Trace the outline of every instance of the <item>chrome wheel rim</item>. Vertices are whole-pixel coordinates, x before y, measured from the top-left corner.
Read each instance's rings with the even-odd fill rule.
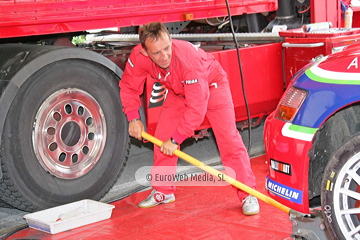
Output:
[[[34,123],[32,138],[34,151],[42,167],[52,175],[64,179],[73,179],[81,177],[90,171],[96,164],[99,160],[103,152],[106,140],[106,121],[102,110],[98,102],[88,93],[82,90],[74,88],[60,90],[54,93],[45,100],[38,110]]]
[[[357,153],[349,159],[339,172],[337,178],[334,188],[334,213],[338,222],[338,224],[342,232],[346,239],[360,239],[360,198],[360,157],[360,153]]]

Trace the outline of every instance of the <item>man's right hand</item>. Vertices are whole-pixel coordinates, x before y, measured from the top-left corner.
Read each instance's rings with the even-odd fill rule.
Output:
[[[139,140],[142,140],[141,134],[144,130],[144,126],[141,120],[137,120],[129,123],[129,135]]]

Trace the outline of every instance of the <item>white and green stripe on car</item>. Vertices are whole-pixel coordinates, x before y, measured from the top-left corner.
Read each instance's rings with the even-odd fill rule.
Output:
[[[312,141],[313,138],[318,128],[314,128],[306,127],[289,123],[285,123],[282,129],[282,135],[288,137],[305,141]]]

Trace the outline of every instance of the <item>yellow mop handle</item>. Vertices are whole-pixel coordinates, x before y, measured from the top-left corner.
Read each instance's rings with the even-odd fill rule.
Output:
[[[209,166],[196,159],[185,153],[177,149],[173,153],[173,154],[194,165],[197,166],[203,170],[217,177],[220,173],[222,175],[224,180],[229,183],[238,188],[248,193],[269,204],[289,214],[291,209],[290,208],[259,192],[252,188],[251,188],[244,184]],[[145,132],[142,132],[142,137],[147,140],[160,147],[163,143],[162,141],[149,134]]]

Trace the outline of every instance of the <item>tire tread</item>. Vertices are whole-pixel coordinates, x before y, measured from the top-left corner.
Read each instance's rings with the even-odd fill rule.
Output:
[[[309,166],[309,199],[320,195],[321,191],[321,181],[325,168],[331,157],[338,148],[353,136],[360,131],[360,105],[352,105],[338,112],[329,118],[322,127],[316,134],[313,141],[313,146],[309,152],[310,161]]]

